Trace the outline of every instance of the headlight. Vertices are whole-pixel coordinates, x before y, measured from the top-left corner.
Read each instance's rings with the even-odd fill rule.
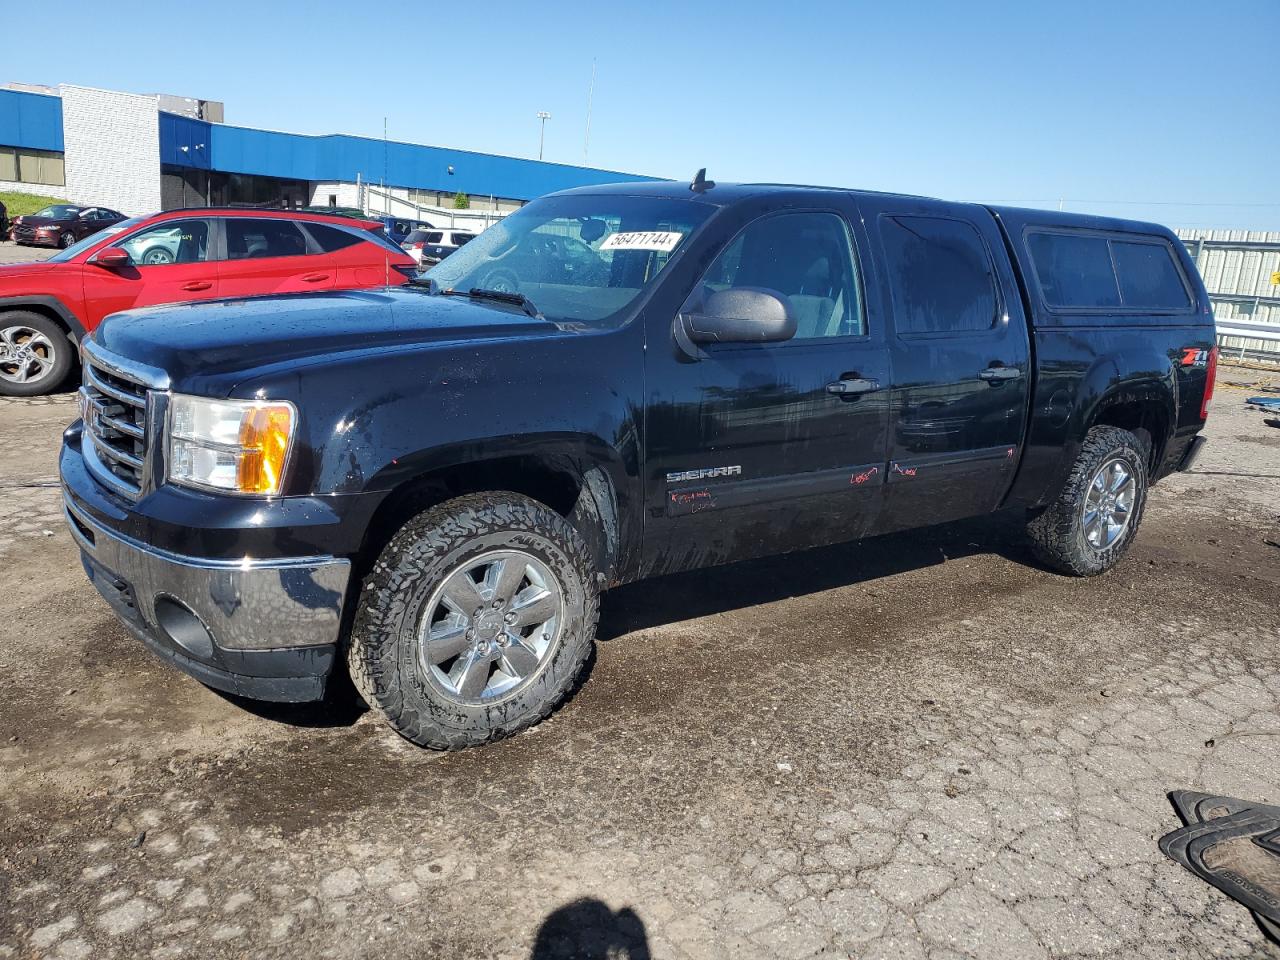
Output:
[[[170,404],[167,470],[169,480],[180,485],[245,494],[274,495],[280,492],[297,418],[295,407],[287,402],[216,400],[174,394]]]

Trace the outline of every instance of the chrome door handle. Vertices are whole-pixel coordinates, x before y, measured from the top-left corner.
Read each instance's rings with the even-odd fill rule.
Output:
[[[1015,367],[993,366],[985,369],[978,374],[979,378],[990,383],[996,383],[1014,380],[1021,378],[1022,374],[1021,370]]]
[[[874,379],[851,378],[838,380],[827,384],[826,389],[829,393],[843,396],[870,393],[881,389],[879,381]]]

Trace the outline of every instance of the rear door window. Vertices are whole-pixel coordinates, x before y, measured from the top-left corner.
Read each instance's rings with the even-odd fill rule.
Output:
[[[892,288],[895,325],[899,335],[960,335],[990,330],[996,322],[998,303],[991,260],[981,236],[971,224],[957,219],[919,216],[882,216],[881,229]]]
[[[258,259],[306,255],[308,251],[306,239],[295,223],[287,220],[276,220],[241,218],[229,218],[224,221],[226,225],[227,259],[232,260]]]

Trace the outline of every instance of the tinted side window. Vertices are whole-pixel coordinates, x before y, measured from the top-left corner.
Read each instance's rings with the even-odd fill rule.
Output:
[[[997,300],[989,255],[977,230],[970,224],[957,220],[928,217],[882,217],[881,227],[892,287],[895,323],[899,334],[908,335],[985,331],[993,327],[996,318]]]
[[[314,223],[307,223],[304,228],[312,237],[324,253],[332,253],[355,245],[361,242],[361,238],[351,233],[326,224]]]
[[[1051,306],[1068,307],[1101,307],[1120,306],[1121,302],[1107,240],[1103,237],[1065,234],[1033,233],[1027,240],[1045,301]]]
[[[227,255],[229,260],[281,257],[304,255],[307,251],[306,240],[295,223],[289,221],[241,218],[229,218],[225,221],[226,227]]]
[[[1191,305],[1187,290],[1167,244],[1113,240],[1111,245],[1119,280],[1123,302],[1126,307],[1157,310],[1166,309],[1185,309]]]
[[[756,287],[772,290],[787,298],[797,320],[796,339],[858,335],[865,333],[861,299],[848,231],[842,219],[830,213],[796,213],[764,217],[748,225],[718,256],[703,278],[702,286],[690,298],[700,301],[709,293],[733,287]]]
[[[159,266],[176,263],[192,263],[206,261],[209,257],[209,222],[203,219],[166,221],[133,234],[116,245],[127,251],[134,265],[140,267]]]

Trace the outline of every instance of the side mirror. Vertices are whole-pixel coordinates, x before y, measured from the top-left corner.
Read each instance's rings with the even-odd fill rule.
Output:
[[[106,247],[95,255],[92,261],[95,265],[108,269],[117,269],[130,266],[132,262],[130,254],[122,248],[116,247]]]
[[[676,332],[678,341],[686,340],[691,344],[735,342],[775,342],[788,340],[796,335],[797,324],[788,301],[774,290],[750,287],[735,287],[710,294],[697,311],[683,312],[677,317]],[[702,355],[695,346],[695,355]]]

